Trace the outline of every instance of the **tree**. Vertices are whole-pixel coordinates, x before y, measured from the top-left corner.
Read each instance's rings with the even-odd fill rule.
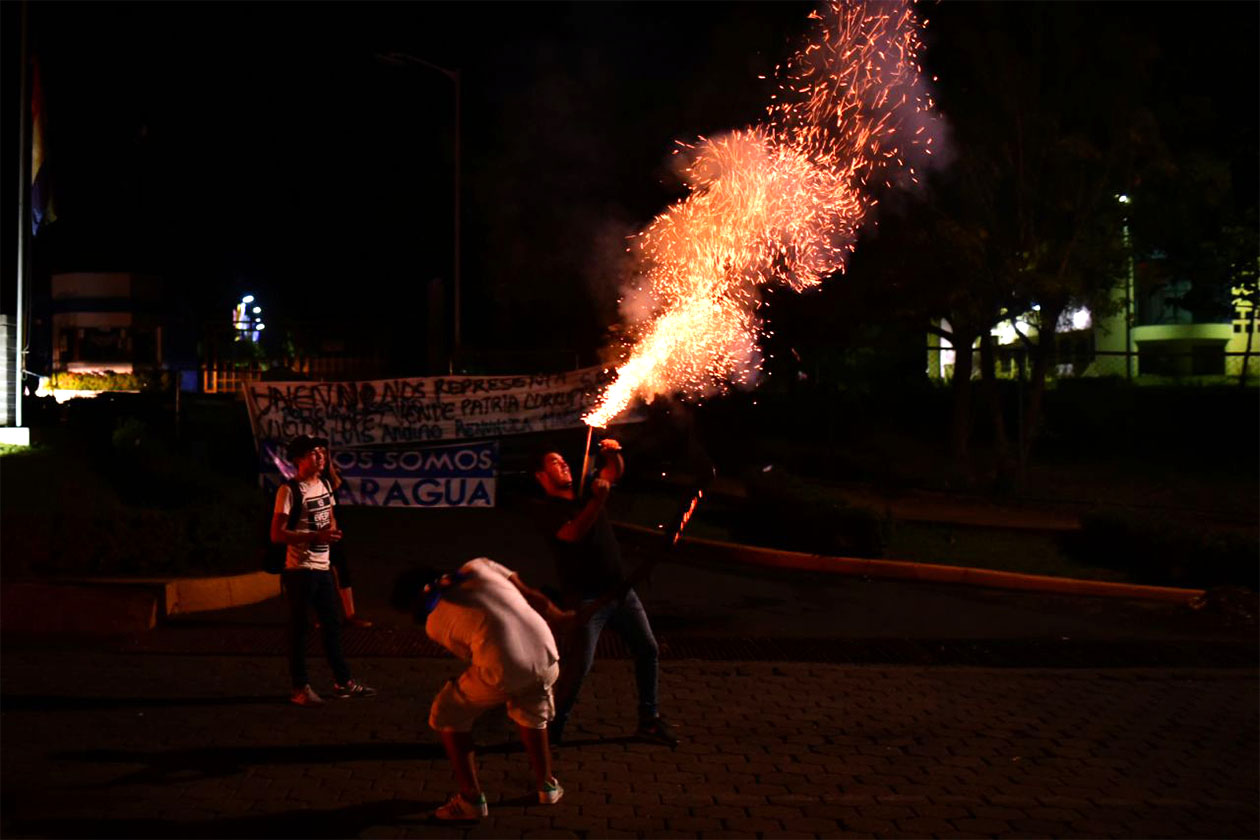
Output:
[[[941,76],[940,104],[952,128],[953,164],[930,175],[925,201],[892,223],[903,252],[897,265],[906,294],[933,324],[945,318],[953,330],[931,327],[958,348],[952,440],[956,459],[966,458],[971,396],[969,349],[980,340],[982,392],[993,427],[1000,474],[1016,482],[1023,473],[1040,429],[1044,391],[1055,348],[1055,328],[1065,311],[1083,304],[1100,313],[1123,267],[1122,208],[1117,201],[1160,156],[1157,130],[1145,100],[1148,64],[1155,53],[1152,41],[1105,7],[1064,4],[1002,4],[955,6],[952,16],[938,16],[938,41],[926,60]],[[1013,447],[999,400],[989,334],[994,325],[1028,314],[1037,334],[1020,334],[1031,365],[1021,428]]]

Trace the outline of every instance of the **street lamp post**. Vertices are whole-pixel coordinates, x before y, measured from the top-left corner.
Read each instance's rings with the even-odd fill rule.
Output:
[[[13,409],[13,426],[20,429],[23,422],[23,407],[26,336],[24,332],[24,298],[30,270],[29,242],[31,229],[30,208],[32,142],[31,137],[31,82],[28,65],[28,6],[23,2],[20,9],[20,78],[19,161],[18,185],[20,194],[18,218],[19,236],[16,243],[17,271],[16,294],[14,314]]]
[[[1134,273],[1134,260],[1132,244],[1130,236],[1128,214],[1126,210],[1122,228],[1122,240],[1126,255],[1125,327],[1126,342],[1125,347],[1126,369],[1126,379],[1131,381],[1133,377],[1133,357],[1132,332],[1134,317],[1134,296],[1135,292]],[[1126,206],[1131,203],[1131,198],[1126,194],[1122,194],[1116,197],[1119,203]]]
[[[460,70],[446,68],[426,60],[406,53],[393,52],[386,54],[378,54],[377,59],[396,66],[419,65],[440,73],[453,83],[454,95],[454,132],[453,225],[453,310],[452,353],[447,365],[453,374],[453,360],[461,346],[461,134],[462,110]]]

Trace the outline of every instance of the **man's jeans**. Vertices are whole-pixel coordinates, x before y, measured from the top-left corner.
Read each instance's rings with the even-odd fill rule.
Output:
[[[560,737],[575,703],[582,684],[593,663],[598,640],[605,625],[615,631],[628,646],[635,660],[635,672],[639,703],[639,717],[641,721],[655,718],[658,713],[658,647],[644,609],[636,593],[631,589],[623,600],[608,605],[597,611],[586,625],[576,629],[569,635],[561,652],[561,672],[555,689],[557,710],[550,727],[553,737]],[[579,609],[595,599],[585,599],[578,605]]]
[[[332,571],[298,570],[285,570],[282,574],[283,587],[289,606],[289,661],[292,685],[297,690],[310,683],[306,667],[306,644],[309,615],[308,607],[313,607],[321,628],[324,650],[336,682],[343,685],[350,681],[352,675],[342,653],[340,621],[337,596]]]

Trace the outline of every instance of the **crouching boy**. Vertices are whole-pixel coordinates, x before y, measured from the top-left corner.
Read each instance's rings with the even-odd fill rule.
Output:
[[[439,820],[476,820],[488,815],[487,801],[477,778],[471,729],[476,719],[487,710],[506,704],[508,715],[518,726],[542,804],[558,803],[564,790],[552,773],[547,727],[554,714],[553,685],[559,673],[557,647],[549,624],[562,626],[573,621],[574,613],[558,609],[544,594],[526,585],[515,572],[488,558],[477,558],[466,563],[455,572],[437,577],[422,570],[405,573],[395,584],[394,606],[414,610],[415,619],[424,621],[427,636],[470,666],[455,680],[447,682],[433,700],[428,725],[439,733],[460,790],[432,815]]]

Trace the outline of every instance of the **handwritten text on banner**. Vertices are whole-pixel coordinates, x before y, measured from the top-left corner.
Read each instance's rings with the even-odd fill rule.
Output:
[[[505,435],[580,427],[582,417],[596,401],[610,375],[595,367],[563,373],[508,376],[451,376],[326,383],[296,382],[252,382],[245,391],[256,439],[286,441],[301,433],[327,438],[335,449],[386,444],[417,444],[498,437]]]

